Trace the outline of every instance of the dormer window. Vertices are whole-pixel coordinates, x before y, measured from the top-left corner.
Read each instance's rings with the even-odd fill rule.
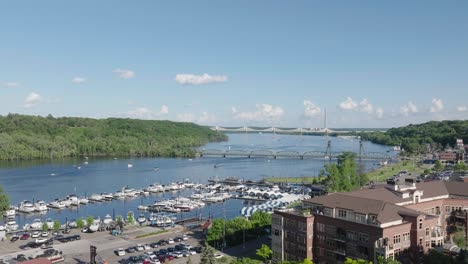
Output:
[[[338,209],[338,217],[341,218],[346,218],[347,216],[347,211],[342,209]]]

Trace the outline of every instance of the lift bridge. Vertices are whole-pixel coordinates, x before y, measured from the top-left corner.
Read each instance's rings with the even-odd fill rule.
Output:
[[[317,151],[308,151],[304,152],[294,151],[276,151],[266,150],[247,150],[231,149],[227,150],[213,149],[204,149],[199,151],[198,154],[199,157],[222,157],[226,158],[231,157],[243,157],[247,158],[262,157],[275,159],[280,158],[287,158],[310,159],[321,159],[330,160],[335,159],[344,152],[331,152],[331,141],[328,141],[327,148],[325,152]],[[374,152],[364,152],[362,141],[360,141],[360,149],[359,153],[356,153],[356,159],[363,160],[389,160],[393,158],[386,153]]]

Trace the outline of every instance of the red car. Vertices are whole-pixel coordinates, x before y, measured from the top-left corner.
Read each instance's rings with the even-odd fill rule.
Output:
[[[31,234],[25,233],[21,235],[20,240],[25,240],[29,239],[30,235]]]
[[[171,261],[174,260],[174,257],[170,255],[164,255],[159,257],[159,261],[163,263],[167,261]]]

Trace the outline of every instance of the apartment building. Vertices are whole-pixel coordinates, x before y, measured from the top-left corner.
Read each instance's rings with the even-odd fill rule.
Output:
[[[418,263],[422,253],[427,252],[430,248],[443,245],[446,238],[446,231],[447,219],[453,211],[459,211],[468,209],[468,183],[462,182],[439,182],[420,183],[408,182],[402,185],[394,184],[388,184],[346,193],[335,193],[310,199],[304,201],[304,211],[275,211],[273,215],[272,234],[272,242],[273,256],[275,260],[300,260],[306,257],[312,259],[317,263],[340,263],[347,257],[364,259],[374,261],[380,256],[388,258],[397,259],[403,263]]]

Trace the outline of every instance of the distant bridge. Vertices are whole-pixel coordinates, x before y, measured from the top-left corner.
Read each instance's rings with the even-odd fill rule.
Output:
[[[236,150],[232,149],[228,150],[210,149],[205,149],[198,152],[199,157],[205,157],[209,156],[214,157],[244,157],[248,158],[259,157],[265,157],[274,159],[281,158],[288,158],[311,159],[323,159],[328,160],[335,159],[344,152],[331,152],[309,151],[305,152],[291,151],[279,151],[275,152],[270,150]],[[367,153],[357,154],[355,158],[362,160],[390,160],[392,157],[388,154],[376,152],[371,152]]]
[[[220,132],[228,132],[251,133],[266,133],[289,134],[319,134],[317,135],[326,134],[344,134],[354,132],[374,132],[378,130],[353,129],[339,130],[334,130],[327,128],[290,128],[268,127],[249,127],[245,126],[241,127],[227,127],[215,126],[209,128],[213,130]]]

